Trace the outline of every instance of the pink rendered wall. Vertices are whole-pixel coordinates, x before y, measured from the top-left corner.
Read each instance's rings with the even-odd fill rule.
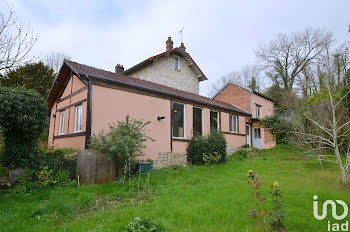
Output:
[[[57,136],[59,131],[60,113],[60,109],[62,108],[78,102],[87,98],[87,90],[85,90],[72,97],[60,102],[56,101],[53,105],[51,109],[49,130],[48,141],[48,146],[55,148],[66,148],[85,149],[85,136],[81,136],[64,138],[54,138],[54,136]],[[70,134],[74,134],[75,112],[76,106],[72,106],[65,109],[66,113],[65,118],[64,135]],[[67,84],[59,100],[71,94],[84,87],[84,83],[79,80],[75,75],[72,75]],[[86,128],[86,101],[82,103],[82,128],[81,132],[85,132]],[[55,113],[56,117],[52,117]]]
[[[260,118],[262,118],[266,116],[271,116],[274,112],[274,106],[273,102],[255,94],[252,94],[251,98],[252,106],[251,104],[252,112],[252,117],[255,118],[256,116],[256,104],[260,105],[261,106],[260,111]]]
[[[107,132],[109,129],[108,124],[123,120],[124,120],[127,114],[136,119],[140,119],[151,122],[147,127],[147,134],[155,140],[154,142],[150,141],[146,142],[144,152],[146,156],[142,158],[156,159],[159,152],[170,152],[170,102],[169,100],[116,89],[108,88],[96,85],[92,85],[92,125],[91,129],[93,134],[98,134],[103,129]],[[156,116],[165,116],[165,119],[158,121]],[[186,124],[186,132],[188,128]]]
[[[236,148],[240,147],[245,144],[246,144],[246,136],[242,135],[232,134],[225,134],[225,136],[228,148],[229,147],[236,147]]]

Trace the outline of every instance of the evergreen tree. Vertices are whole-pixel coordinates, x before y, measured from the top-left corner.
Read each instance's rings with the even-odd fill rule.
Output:
[[[23,87],[27,89],[32,89],[39,93],[42,97],[46,98],[49,90],[55,78],[54,70],[51,68],[45,65],[41,62],[37,63],[27,64],[18,68],[10,70],[2,76],[0,76],[0,86],[5,87]]]

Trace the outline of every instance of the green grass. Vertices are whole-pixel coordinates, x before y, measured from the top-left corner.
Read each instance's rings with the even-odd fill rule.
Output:
[[[285,209],[288,215],[286,221],[288,231],[327,231],[327,221],[330,217],[321,222],[314,219],[312,211],[313,195],[318,194],[320,202],[329,199],[340,199],[346,202],[350,202],[349,190],[341,187],[337,168],[331,167],[321,170],[318,162],[308,160],[300,156],[298,152],[286,146],[279,146],[272,149],[263,151],[263,157],[239,162],[230,157],[225,164],[214,167],[182,167],[158,170],[154,170],[150,176],[151,196],[147,194],[147,188],[143,188],[146,182],[146,177],[141,177],[141,192],[146,191],[137,198],[137,178],[123,183],[119,182],[97,186],[86,186],[79,188],[66,188],[45,190],[37,193],[22,197],[17,197],[10,194],[0,197],[0,231],[122,231],[131,220],[138,216],[158,218],[168,231],[256,231],[256,226],[252,224],[246,213],[251,209],[251,191],[245,176],[248,170],[253,169],[264,183],[263,188],[264,194],[269,197],[270,186],[274,181],[278,181],[283,189]],[[209,177],[209,168],[213,168],[213,176]]]

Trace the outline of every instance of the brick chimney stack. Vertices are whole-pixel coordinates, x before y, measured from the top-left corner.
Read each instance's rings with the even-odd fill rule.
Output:
[[[123,74],[124,73],[124,69],[123,65],[119,64],[118,63],[115,67],[115,73],[118,74]]]
[[[168,37],[168,40],[166,42],[166,51],[173,49],[173,40],[172,42],[171,37]]]
[[[186,50],[186,46],[185,48],[184,43],[181,43],[180,47],[178,48],[183,49],[184,52]]]

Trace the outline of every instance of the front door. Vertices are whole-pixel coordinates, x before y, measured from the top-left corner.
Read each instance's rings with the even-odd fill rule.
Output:
[[[251,135],[250,131],[251,131],[250,125],[246,125],[246,144],[249,144],[250,148],[251,146]]]
[[[260,128],[254,128],[254,147],[257,147],[255,148],[261,149],[261,132]]]

